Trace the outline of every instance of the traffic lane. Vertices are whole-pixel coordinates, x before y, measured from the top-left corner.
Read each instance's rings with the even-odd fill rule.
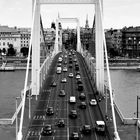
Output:
[[[95,107],[94,106],[94,110],[92,106],[92,109],[90,106],[90,108],[92,115],[93,117],[94,115],[95,120],[93,121],[100,120],[104,120],[98,105]],[[92,97],[96,99],[94,94],[95,94],[93,91],[92,87],[89,80],[91,79],[88,78],[84,78],[84,82],[86,86],[87,93],[92,93],[94,97]],[[109,136],[107,134],[106,130],[105,132],[105,136],[101,136],[97,134],[96,134],[98,139],[104,139],[102,140],[107,139],[109,138]],[[82,69],[82,70],[84,77],[87,76],[88,76],[87,73],[86,69]],[[84,62],[80,62],[81,65],[84,65],[82,63]],[[108,136],[108,138],[106,137]]]

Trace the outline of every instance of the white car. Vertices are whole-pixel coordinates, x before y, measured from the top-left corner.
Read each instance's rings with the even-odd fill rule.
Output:
[[[77,76],[76,74],[76,79],[80,79],[81,78],[79,74]]]
[[[67,72],[67,68],[65,66],[63,69],[63,72]]]
[[[100,133],[104,133],[105,131],[105,122],[103,121],[96,121],[95,124],[95,130]]]
[[[93,106],[97,105],[97,101],[95,99],[91,99],[89,103],[91,103],[89,104]]]
[[[61,81],[62,83],[66,83],[67,81],[66,77],[65,79],[64,77]]]
[[[73,73],[69,73],[69,77],[72,78],[73,77]]]

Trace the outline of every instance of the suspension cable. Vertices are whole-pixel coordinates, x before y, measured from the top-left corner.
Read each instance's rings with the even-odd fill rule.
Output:
[[[36,0],[35,0],[34,4],[33,15],[33,19],[31,29],[31,36],[29,49],[27,61],[26,72],[25,80],[24,85],[24,92],[22,100],[22,107],[21,116],[19,129],[18,136],[18,140],[22,140],[22,136],[23,138],[22,133],[23,122],[24,114],[25,105],[26,97],[26,92],[28,80],[29,66],[30,61],[31,49],[32,45],[33,33],[33,29],[34,25],[35,13],[34,15],[36,6]]]
[[[105,51],[105,55],[107,70],[108,81],[109,87],[109,92],[110,90],[109,94],[110,93],[111,106],[112,112],[113,121],[114,131],[114,135],[116,140],[120,140],[120,138],[117,131],[116,119],[115,115],[114,106],[114,100],[112,94],[112,88],[110,75],[109,66],[107,54],[107,50],[105,36],[104,32],[103,17],[102,13],[103,15],[103,13],[101,5],[101,0],[99,0],[100,13],[101,15],[100,14],[101,18],[102,31],[103,35],[103,42]]]

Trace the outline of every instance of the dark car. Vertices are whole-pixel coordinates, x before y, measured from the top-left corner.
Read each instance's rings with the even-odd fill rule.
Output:
[[[79,136],[78,132],[72,132],[70,139],[73,140],[79,140]]]
[[[64,90],[60,90],[59,96],[62,97],[64,97],[66,95]]]
[[[63,119],[59,119],[61,120],[58,120],[57,125],[59,127],[65,127],[65,123]]]
[[[54,80],[51,84],[52,87],[56,87],[57,85],[55,81]]]
[[[73,119],[77,118],[77,111],[75,110],[71,110],[69,114],[70,118],[75,118]]]
[[[78,84],[78,91],[83,91],[84,87],[83,89],[83,84]]]
[[[47,112],[46,110],[46,115],[53,115],[54,114],[53,107],[48,107]]]
[[[91,126],[89,125],[85,125],[81,128],[83,129],[81,130],[83,134],[90,134],[91,132]]]
[[[52,126],[50,125],[46,125],[42,130],[41,135],[43,136],[52,135],[53,131],[52,130]]]
[[[85,100],[86,98],[85,94],[84,93],[80,93],[79,98],[81,100]]]
[[[69,68],[72,68],[72,64],[69,64]]]
[[[79,71],[79,66],[76,66],[75,69],[77,71]]]
[[[82,84],[82,82],[81,78],[79,79],[77,79],[77,84]]]
[[[81,109],[86,109],[86,103],[85,102],[81,102],[79,106]]]

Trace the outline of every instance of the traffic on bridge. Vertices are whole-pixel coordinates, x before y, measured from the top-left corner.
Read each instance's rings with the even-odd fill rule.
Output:
[[[106,126],[101,114],[98,104],[98,98],[96,98],[94,90],[90,82],[91,82],[88,73],[85,63],[82,56],[74,50],[69,51],[65,51],[60,53],[56,55],[51,65],[47,80],[46,80],[43,91],[41,93],[38,105],[34,112],[34,115],[32,116],[32,120],[29,126],[25,139],[28,140],[69,140],[69,139],[74,140],[81,140],[79,139],[86,140],[111,140]]]

